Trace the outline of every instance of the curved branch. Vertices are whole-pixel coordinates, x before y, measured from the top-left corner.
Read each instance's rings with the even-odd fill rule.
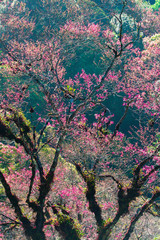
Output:
[[[116,182],[118,188],[121,188],[122,186],[122,185],[117,179],[116,180],[114,176],[110,175],[102,175],[98,176],[100,180],[103,179],[108,178],[112,178],[113,181]]]
[[[11,189],[4,176],[2,172],[0,170],[0,180],[5,190],[6,195],[12,205],[12,206],[14,209],[15,213],[19,219],[22,223],[23,227],[25,231],[25,235],[28,236],[32,236],[34,231],[33,227],[32,227],[30,222],[27,217],[24,216],[22,212],[18,202],[19,202],[19,200],[16,195],[12,194]]]
[[[158,146],[152,155],[151,155],[143,160],[141,160],[143,161],[139,163],[137,167],[136,167],[134,171],[133,184],[136,185],[137,185],[138,182],[140,178],[140,172],[143,166],[148,162],[153,159],[153,158],[160,150],[160,145],[158,145]]]
[[[136,215],[131,219],[131,222],[129,227],[126,233],[124,238],[122,239],[125,240],[129,240],[130,237],[132,232],[133,232],[134,228],[136,223],[139,219],[144,213],[153,202],[159,197],[160,197],[160,192],[159,190],[157,191],[153,194],[151,199],[144,204],[143,205],[138,211]]]
[[[39,189],[40,193],[38,199],[38,203],[39,201],[41,205],[43,203],[45,198],[50,190],[52,182],[53,182],[54,175],[60,153],[61,146],[64,138],[65,132],[64,130],[60,136],[57,144],[54,158],[51,166],[49,171],[46,176],[44,183],[41,184]]]
[[[117,124],[116,123],[115,129],[111,137],[111,140],[113,140],[113,139],[116,135],[117,131],[119,130],[120,126],[125,118],[129,109],[129,104],[132,102],[130,101],[127,105],[125,111],[123,115]]]
[[[150,170],[148,174],[143,177],[140,181],[141,186],[142,185],[147,181],[151,174],[158,170],[159,168],[160,170],[160,165],[155,166],[151,171]]]

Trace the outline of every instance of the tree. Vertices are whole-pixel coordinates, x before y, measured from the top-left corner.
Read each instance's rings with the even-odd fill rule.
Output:
[[[68,20],[51,33],[48,29],[42,28],[40,40],[35,39],[37,28],[29,16],[22,16],[23,4],[19,2],[15,10],[14,21],[7,19],[8,13],[3,15],[4,33],[0,41],[1,45],[1,69],[3,86],[1,92],[0,128],[1,146],[1,165],[0,178],[2,186],[1,221],[2,231],[9,225],[11,229],[17,229],[11,237],[20,238],[23,230],[27,239],[47,239],[56,236],[55,229],[63,239],[81,239],[82,235],[96,239],[131,239],[136,224],[146,211],[155,214],[151,205],[158,207],[157,201],[160,196],[158,173],[160,167],[159,116],[159,35],[154,36],[143,39],[143,50],[136,47],[140,37],[140,26],[138,17],[134,21],[134,26],[130,26],[132,33],[124,29],[124,17],[131,12],[133,6],[140,7],[133,1],[121,1],[116,9],[117,13],[112,12],[108,23],[96,24],[94,22],[80,21],[79,16],[84,16],[80,13],[75,21]],[[76,50],[84,44],[83,53],[85,49],[89,55],[95,47],[100,59],[96,59],[96,65],[100,68],[98,77],[95,73],[88,74],[84,69],[71,78],[67,61],[74,59],[77,54]],[[113,112],[107,101],[113,96],[119,96],[122,111],[119,118],[113,116],[118,112]],[[123,132],[119,131],[123,124],[130,125],[126,119],[133,111],[137,119],[136,128],[132,126]],[[115,227],[122,223],[127,222],[127,226],[119,233]],[[61,10],[69,3],[64,1],[58,5]],[[75,9],[82,7],[77,3],[72,8],[75,17]],[[140,20],[145,31],[145,20],[142,15]],[[114,190],[108,189],[108,195],[104,194],[109,184]],[[44,6],[48,6],[52,1],[43,1]],[[113,19],[115,17],[117,24],[116,30]],[[21,31],[21,36],[17,35],[17,31]],[[94,5],[95,9],[99,9],[98,5]],[[89,222],[84,222],[86,217]],[[92,14],[88,20],[92,19]],[[101,59],[101,64],[97,64]]]

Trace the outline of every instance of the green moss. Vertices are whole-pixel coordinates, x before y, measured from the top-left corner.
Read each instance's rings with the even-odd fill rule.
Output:
[[[19,110],[19,111],[12,109],[12,113],[11,120],[13,120],[20,130],[26,133],[30,132],[31,128],[30,127],[31,124],[29,120],[27,120],[27,119],[23,113],[23,112]]]
[[[114,220],[112,218],[108,218],[105,222],[107,224],[112,222]]]
[[[84,174],[87,179],[91,181],[95,180],[95,175],[93,171],[84,171]]]
[[[158,236],[157,236],[152,240],[160,240],[160,235]]]
[[[1,183],[0,186],[0,199],[2,195],[5,194],[4,188],[3,187]]]
[[[155,10],[158,10],[160,7],[160,0],[156,0],[155,3],[156,4],[151,5],[151,8]]]
[[[9,139],[10,140],[15,140],[16,137],[15,136],[11,130],[9,124],[6,123],[4,119],[0,117],[0,137]]]
[[[160,34],[157,34],[153,35],[150,39],[151,41],[160,40]]]
[[[57,222],[59,226],[57,226],[60,231],[64,233],[65,237],[65,239],[70,240],[77,240],[81,238],[83,234],[81,230],[80,229],[80,225],[73,220],[69,215],[63,214],[58,214],[58,222]]]

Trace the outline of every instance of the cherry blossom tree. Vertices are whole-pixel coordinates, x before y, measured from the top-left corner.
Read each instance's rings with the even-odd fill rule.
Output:
[[[35,40],[34,31],[37,24],[26,15],[22,16],[15,11],[11,18],[9,13],[3,15],[1,21],[4,28],[4,32],[0,40],[1,48],[1,66],[2,82],[0,112],[1,161],[0,179],[2,186],[1,219],[2,239],[8,226],[11,231],[11,238],[21,239],[24,232],[26,239],[58,239],[58,233],[62,239],[121,239],[126,240],[132,238],[132,233],[137,228],[136,223],[148,211],[153,215],[153,207],[157,206],[160,195],[158,172],[160,167],[159,102],[160,98],[159,93],[160,88],[159,79],[159,49],[160,39],[158,34],[151,37],[145,30],[148,25],[142,15],[140,19],[145,35],[143,42],[144,49],[136,48],[141,35],[140,20],[137,16],[131,33],[126,32],[124,26],[124,14],[130,13],[134,6],[139,7],[135,1],[121,1],[116,13],[112,13],[111,19],[115,18],[118,26],[115,31],[112,20],[107,25],[93,22],[67,20],[51,34],[46,27],[39,40]],[[88,51],[99,51],[102,70],[98,75],[93,72],[89,74],[83,69],[73,77],[69,76],[67,61],[77,54],[73,51],[84,44]],[[119,97],[122,111],[117,118],[117,111],[112,111],[112,106],[108,106],[108,101],[113,96]],[[130,126],[128,115],[136,117],[136,126]],[[21,3],[16,6],[21,14],[26,6]],[[81,6],[77,4],[72,8],[75,15],[75,8],[80,10]],[[125,132],[121,131],[121,127],[125,124],[128,128]],[[157,21],[158,16],[153,13],[153,21]]]

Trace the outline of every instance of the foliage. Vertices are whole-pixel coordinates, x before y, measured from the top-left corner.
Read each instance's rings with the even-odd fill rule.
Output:
[[[155,3],[151,6],[154,10],[158,10],[160,7],[160,1],[159,0],[155,0]]]

